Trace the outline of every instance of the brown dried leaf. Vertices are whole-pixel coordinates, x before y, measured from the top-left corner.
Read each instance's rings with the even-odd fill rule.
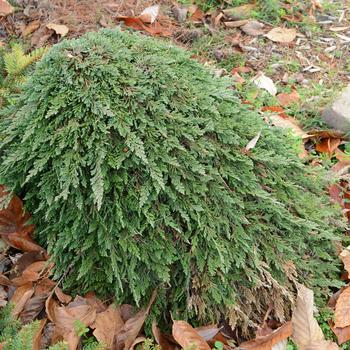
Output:
[[[20,286],[29,282],[35,282],[39,280],[43,275],[45,271],[49,271],[52,267],[54,265],[48,263],[47,261],[36,261],[26,268],[23,272],[21,276],[13,279],[12,281],[14,285],[19,286]]]
[[[249,22],[250,21],[246,19],[246,20],[229,21],[225,21],[224,23],[225,27],[230,28],[237,28],[241,27]]]
[[[296,31],[294,28],[290,28],[276,27],[269,31],[265,36],[269,39],[275,42],[285,43],[289,43],[293,41],[296,37]]]
[[[26,302],[23,309],[19,315],[20,320],[21,319],[22,324],[27,324],[34,320],[39,314],[43,309],[45,305],[45,302],[48,296],[47,294],[42,294],[33,297]]]
[[[18,260],[15,265],[15,269],[17,273],[21,273],[28,267],[33,263],[39,261],[43,261],[47,260],[47,253],[46,255],[44,251],[34,251],[30,252],[27,252],[22,255]]]
[[[170,341],[168,337],[166,335],[162,334],[158,326],[157,325],[156,321],[153,321],[152,326],[152,332],[157,344],[159,344],[162,350],[178,350],[180,349],[178,345],[174,342],[176,341]]]
[[[292,326],[291,322],[288,322],[283,325],[277,329],[272,331],[271,333],[263,336],[258,336],[254,339],[240,344],[240,349],[245,350],[271,350],[271,348],[280,343],[292,335]]]
[[[12,281],[9,280],[5,275],[1,274],[0,275],[0,285],[7,286],[9,286],[13,284]]]
[[[11,301],[15,306],[13,310],[12,309],[12,314],[15,318],[16,317],[21,313],[24,307],[27,302],[32,296],[34,293],[34,288],[33,288],[31,283],[27,283],[27,284],[17,288],[14,294],[11,299]]]
[[[93,307],[96,311],[98,313],[105,311],[107,308],[107,307],[100,299],[96,297],[95,293],[91,292],[88,292],[84,297],[84,298],[89,305]],[[125,323],[125,319],[123,317],[123,319]]]
[[[201,337],[191,325],[184,321],[174,321],[172,329],[172,333],[175,340],[179,343],[182,348],[188,348],[191,346],[195,346],[196,350],[210,350],[210,348],[206,341]]]
[[[35,31],[40,27],[40,22],[39,20],[35,20],[31,22],[22,30],[22,36],[25,37],[29,36],[31,34]]]
[[[42,47],[47,41],[54,33],[54,31],[49,29],[45,26],[43,26],[34,32],[31,38],[31,45],[34,47]]]
[[[22,201],[16,196],[11,196],[11,200],[9,202],[8,206],[4,209],[0,209],[0,235],[5,235],[22,231],[26,227],[26,222],[29,220],[30,216],[24,212],[23,205]],[[4,185],[0,185],[0,201],[7,201],[9,197],[9,193],[5,189]],[[33,230],[35,228],[32,226],[28,226]]]
[[[42,333],[47,321],[46,317],[45,319],[40,320],[40,325],[37,331],[34,335],[33,340],[33,345],[32,350],[40,350],[42,349],[41,344]]]
[[[63,292],[59,287],[56,287],[55,289],[55,293],[58,299],[61,303],[66,304],[70,303],[72,301],[72,297],[71,296],[64,293]]]
[[[90,327],[94,329],[93,334],[98,341],[106,345],[109,350],[113,347],[114,340],[124,326],[124,322],[121,316],[120,308],[116,308],[114,305],[110,305],[107,310],[97,314],[96,318],[94,322]]]
[[[79,343],[80,337],[76,333],[74,329],[74,322],[78,320],[88,327],[95,321],[96,317],[96,310],[91,307],[84,298],[77,296],[76,299],[67,306],[58,306],[57,302],[54,301],[50,295],[46,302],[46,312],[50,320],[55,323],[56,327],[55,332],[56,337],[62,337],[67,343],[70,350],[75,350]]]
[[[44,278],[38,282],[35,287],[35,291],[34,295],[49,294],[55,287],[56,285],[57,284],[48,278]]]
[[[218,328],[217,325],[210,325],[206,326],[196,327],[195,330],[205,341],[208,341],[214,338],[219,332],[221,328]]]
[[[306,347],[305,350],[340,350],[340,349],[336,343],[330,341],[322,340],[324,341],[313,342]]]
[[[13,6],[9,4],[6,0],[0,0],[0,16],[6,16],[14,12],[14,10],[15,10]]]
[[[66,25],[51,23],[49,23],[45,26],[49,29],[54,30],[54,32],[62,37],[66,36],[68,34],[69,30],[69,29]]]
[[[340,258],[342,261],[344,265],[344,269],[350,274],[350,246],[346,248],[340,253]]]
[[[296,89],[292,89],[292,92],[290,93],[281,93],[277,95],[277,98],[281,106],[288,106],[292,104],[300,101],[300,96]]]
[[[322,331],[313,315],[314,305],[314,298],[312,290],[309,289],[302,285],[298,289],[298,294],[296,303],[296,307],[292,315],[292,321],[293,333],[292,338],[294,342],[298,347],[299,350],[305,350],[311,343],[323,341],[324,337]]]
[[[234,17],[235,18],[245,18],[249,17],[252,13],[252,11],[256,8],[256,4],[247,4],[239,6],[238,6],[231,8],[224,9],[223,12],[225,15]]]
[[[269,118],[273,124],[277,127],[285,129],[291,129],[296,136],[300,136],[302,138],[307,137],[307,134],[302,130],[298,124],[298,121],[295,119],[290,117],[286,118],[282,118],[281,116],[277,115],[271,115]]]
[[[117,18],[117,19],[124,22],[125,25],[134,29],[137,30],[145,31],[151,35],[154,36],[160,35],[161,36],[171,36],[172,32],[166,28],[160,26],[156,21],[152,26],[148,26],[144,24],[144,23],[140,18],[136,17],[129,17],[121,16]]]
[[[45,251],[42,247],[35,243],[33,239],[30,236],[31,232],[29,233],[25,230],[21,231],[17,232],[19,233],[12,233],[5,236],[3,236],[4,241],[9,245],[12,247],[25,252],[38,251],[38,252]]]
[[[137,338],[152,305],[157,294],[155,290],[152,295],[149,303],[146,309],[140,311],[134,316],[127,321],[126,322],[120,332],[116,338],[116,350],[129,350],[134,342],[136,338]]]
[[[333,155],[335,151],[341,143],[342,140],[337,138],[324,138],[320,142],[316,144],[316,151],[317,151],[321,153],[328,153],[330,157],[331,156]]]
[[[338,298],[335,308],[335,327],[338,327],[343,328],[349,326],[350,326],[350,287],[346,287],[343,291]]]

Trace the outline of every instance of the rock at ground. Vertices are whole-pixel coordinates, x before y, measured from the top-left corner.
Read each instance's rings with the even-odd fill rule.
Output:
[[[333,103],[330,107],[327,108],[323,111],[322,116],[324,120],[329,126],[344,132],[350,132],[350,83],[348,86],[342,93]]]
[[[176,20],[181,23],[186,21],[187,16],[187,12],[188,12],[187,8],[183,8],[175,6],[172,8],[172,12]]]

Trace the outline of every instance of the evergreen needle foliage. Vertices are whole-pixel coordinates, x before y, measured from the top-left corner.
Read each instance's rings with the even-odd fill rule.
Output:
[[[41,48],[33,50],[30,54],[25,54],[23,47],[17,43],[12,46],[10,50],[2,49],[0,56],[0,106],[2,107],[9,103],[12,95],[20,92],[21,87],[26,80],[26,76],[30,67],[43,56],[46,51],[46,48]]]
[[[4,141],[2,147],[1,182],[25,198],[27,210],[34,214],[38,240],[47,246],[56,264],[56,277],[73,265],[64,281],[67,288],[83,292],[94,289],[99,295],[114,294],[120,302],[144,303],[155,288],[159,288],[158,309],[170,308],[174,317],[202,319],[217,318],[221,312],[231,317],[231,322],[260,316],[272,302],[278,317],[283,317],[283,308],[291,298],[292,282],[295,278],[326,294],[337,270],[334,258],[332,239],[337,239],[335,215],[315,170],[305,167],[296,155],[295,141],[285,133],[266,124],[256,112],[241,104],[228,79],[216,78],[185,51],[154,39],[117,30],[105,30],[55,45],[37,65],[36,69],[14,106],[6,110],[0,128]],[[261,130],[261,136],[255,148],[248,153],[241,150]]]

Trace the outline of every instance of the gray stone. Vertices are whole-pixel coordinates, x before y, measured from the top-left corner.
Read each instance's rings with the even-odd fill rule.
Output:
[[[185,8],[183,8],[175,6],[172,9],[173,14],[176,20],[181,23],[186,21],[187,15],[188,10]]]
[[[331,127],[344,132],[350,132],[350,84],[348,87],[344,90],[340,96],[338,96],[331,106],[327,108],[322,112],[322,116],[325,122]]]

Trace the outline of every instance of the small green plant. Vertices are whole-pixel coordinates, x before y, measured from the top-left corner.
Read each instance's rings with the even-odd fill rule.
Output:
[[[13,338],[17,333],[21,327],[21,323],[16,319],[12,317],[13,304],[10,303],[5,306],[6,307],[0,308],[0,342],[2,342],[9,338]]]
[[[55,262],[56,277],[65,274],[69,265],[74,267],[65,275],[64,288],[83,293],[92,289],[100,295],[115,295],[118,303],[144,304],[155,289],[159,290],[154,312],[202,322],[233,314],[241,323],[270,306],[273,292],[273,302],[285,306],[288,314],[294,286],[286,277],[285,266],[292,264],[298,272],[299,281],[310,286],[320,295],[328,294],[328,286],[339,284],[333,241],[340,238],[341,216],[323,192],[323,182],[316,169],[305,167],[295,151],[295,141],[288,134],[267,124],[256,111],[241,103],[228,78],[215,78],[212,72],[190,57],[190,53],[166,43],[139,34],[116,30],[104,30],[73,40],[66,40],[53,47],[37,65],[35,71],[13,105],[6,109],[0,126],[2,163],[0,170],[0,179],[8,188],[22,196],[37,228],[37,238],[49,251]],[[254,148],[248,152],[244,147],[259,133],[260,137]],[[244,307],[249,298],[250,308]]]
[[[7,332],[2,332],[4,335],[1,340],[3,344],[2,350],[32,350],[34,338],[40,326],[40,321],[35,321],[29,324],[22,327],[17,325],[14,328],[13,325],[16,321],[12,317],[6,316],[7,327],[5,324],[5,328],[9,329],[9,327],[16,329],[16,333],[5,331]],[[68,350],[68,346],[63,343],[57,343],[46,350]]]
[[[5,106],[11,100],[11,96],[20,92],[22,86],[25,81],[29,69],[33,63],[37,61],[42,57],[46,50],[45,48],[40,48],[35,50],[28,54],[25,53],[21,44],[15,43],[10,49],[2,48],[0,56],[0,106]]]

